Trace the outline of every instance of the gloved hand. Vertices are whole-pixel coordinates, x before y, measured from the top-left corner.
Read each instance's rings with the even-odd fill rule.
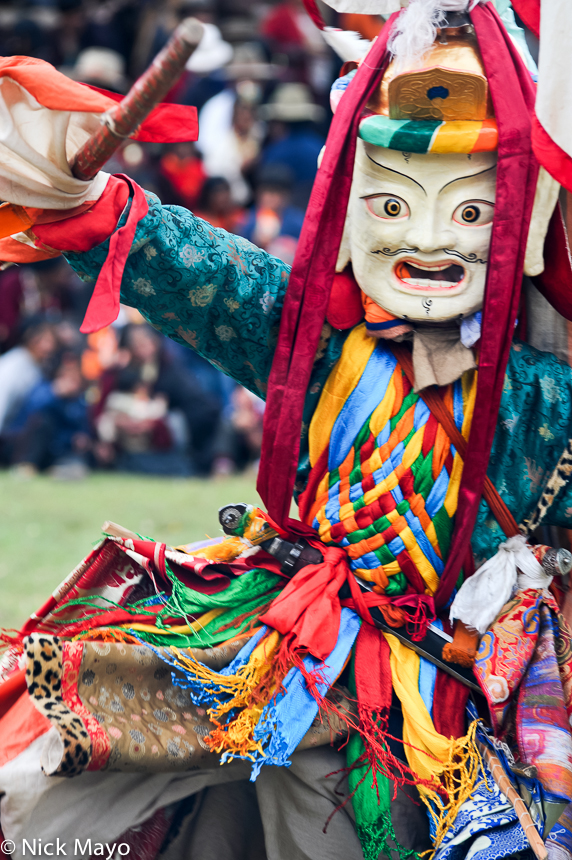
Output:
[[[26,263],[57,256],[62,251],[87,251],[111,236],[109,257],[102,268],[90,304],[83,329],[90,332],[110,323],[118,316],[121,278],[138,220],[146,214],[148,207],[142,190],[129,180],[99,172],[92,181],[78,180],[73,176],[68,162],[98,126],[99,115],[115,103],[112,98],[67,79],[47,63],[26,57],[0,59],[0,197],[7,201],[0,209],[0,262]],[[127,224],[116,231],[118,221],[132,190],[133,198]]]
[[[72,175],[68,161],[97,128],[100,115],[114,105],[113,99],[67,78],[43,61],[27,57],[11,57],[0,60],[0,198],[8,204],[0,208],[0,261],[27,262],[54,254],[37,252],[32,246],[32,239],[23,232],[38,222],[54,221],[91,209],[107,187],[109,175],[101,172],[91,181],[80,181]]]
[[[0,209],[0,262],[29,262],[58,254],[56,250],[87,250],[103,238],[96,219],[84,220],[81,229],[88,231],[82,238],[82,248],[68,248],[55,238],[57,232],[51,231],[50,238],[43,239],[54,251],[40,250],[35,245],[38,236],[28,231],[35,225],[44,225],[80,215],[93,207],[108,187],[109,175],[101,171],[91,181],[82,181],[73,176],[68,163],[99,126],[101,115],[115,106],[120,97],[70,80],[43,60],[27,57],[0,58],[0,201],[7,201]],[[174,142],[198,139],[196,108],[182,105],[160,104],[151,111],[133,137],[142,141]],[[127,199],[127,190],[116,187],[109,191],[113,198],[112,210],[122,209]],[[92,226],[98,236],[89,247],[85,246]],[[100,207],[98,218],[101,222],[104,207]]]

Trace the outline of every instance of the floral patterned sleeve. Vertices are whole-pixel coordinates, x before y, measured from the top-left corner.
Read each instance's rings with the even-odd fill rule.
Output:
[[[265,395],[290,268],[286,264],[243,239],[212,226],[181,207],[163,206],[155,195],[146,193],[150,211],[139,224],[122,280],[121,302],[137,308],[149,323],[169,337],[192,348],[240,383],[261,397]],[[106,256],[109,240],[86,253],[66,252],[65,257],[83,280],[95,281]]]

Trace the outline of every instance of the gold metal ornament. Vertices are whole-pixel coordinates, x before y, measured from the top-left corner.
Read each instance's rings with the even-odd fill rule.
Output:
[[[409,72],[399,75],[391,80],[388,87],[389,117],[396,120],[448,120],[457,121],[466,120],[481,121],[487,118],[487,100],[488,88],[486,79],[482,76],[467,72],[436,67],[416,72]]]
[[[379,86],[370,99],[367,106],[373,112],[398,120],[481,121],[494,117],[487,80],[476,38],[470,27],[460,28],[447,28],[441,31],[440,37],[423,57],[406,68],[399,67],[395,60],[390,63]]]

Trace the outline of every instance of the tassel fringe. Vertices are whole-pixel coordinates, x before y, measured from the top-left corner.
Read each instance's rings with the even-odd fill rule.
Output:
[[[434,853],[438,848],[445,835],[453,823],[461,807],[470,798],[476,787],[484,781],[478,782],[480,769],[483,774],[485,771],[481,756],[476,744],[475,735],[479,720],[475,720],[470,725],[466,736],[458,739],[451,739],[451,743],[448,761],[443,766],[440,779],[447,798],[445,803],[440,793],[427,788],[424,784],[418,784],[418,789],[422,800],[426,805],[434,827]]]
[[[192,673],[193,683],[209,690],[215,703],[206,711],[216,728],[205,738],[205,742],[213,752],[228,753],[232,756],[246,757],[254,760],[254,752],[264,755],[261,743],[254,739],[254,730],[265,706],[280,690],[282,681],[289,668],[283,667],[280,672],[275,671],[275,658],[282,638],[277,631],[272,631],[257,645],[246,664],[242,666],[231,676],[215,672],[175,647],[170,649],[175,658],[175,664],[187,674]]]

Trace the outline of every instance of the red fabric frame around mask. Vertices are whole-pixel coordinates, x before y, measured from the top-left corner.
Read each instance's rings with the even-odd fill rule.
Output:
[[[343,272],[337,273],[334,276],[325,319],[335,328],[343,330],[357,326],[364,318],[364,311],[360,289],[353,275],[350,264]]]
[[[478,384],[474,417],[460,489],[455,528],[448,559],[436,596],[436,604],[441,609],[449,599],[466,556],[480,501],[496,425],[503,383],[520,297],[525,251],[539,167],[531,149],[531,119],[536,92],[529,75],[491,4],[476,7],[471,14],[491,91],[499,132],[496,201],[486,285]],[[317,176],[288,287],[276,353],[270,377],[258,489],[273,518],[286,526],[298,455],[303,403],[331,288],[349,195],[360,112],[388,63],[387,40],[396,16],[392,16],[339,104],[328,138],[325,156]]]
[[[531,78],[491,4],[477,6],[471,13],[492,97],[499,135],[495,210],[487,275],[476,400],[466,459],[461,480],[453,537],[447,561],[435,598],[437,609],[442,608],[449,600],[464,561],[478,510],[496,426],[503,385],[520,297],[526,245],[539,167],[531,148],[531,120],[536,93]]]
[[[533,34],[537,38],[539,38],[540,32],[540,17],[541,11],[540,4],[540,0],[513,0],[512,4],[516,12],[524,24]]]
[[[568,320],[572,322],[572,265],[568,240],[560,205],[558,204],[552,216],[544,245],[544,269],[541,274],[532,278],[534,285],[557,311]]]
[[[332,122],[322,163],[316,177],[289,281],[268,388],[261,459],[258,481],[258,490],[271,516],[282,526],[286,526],[297,467],[304,400],[326,312],[345,220],[352,179],[359,122],[362,110],[388,63],[387,40],[397,13],[388,21],[340,102]]]

